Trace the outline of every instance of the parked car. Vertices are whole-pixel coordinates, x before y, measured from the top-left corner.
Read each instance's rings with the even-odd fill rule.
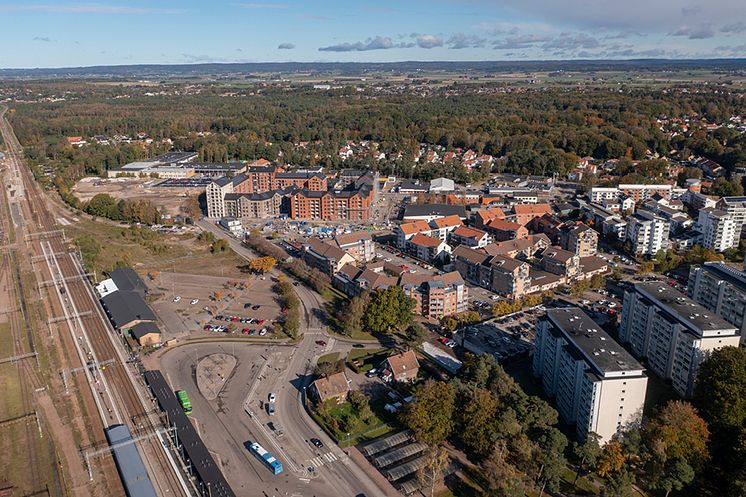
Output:
[[[198,303],[199,301],[199,299],[192,299],[190,302],[191,305],[194,305]]]
[[[181,299],[181,297],[177,295],[173,298],[173,302],[176,303],[180,301]]]
[[[262,328],[259,332],[259,336],[265,336],[267,332],[267,330],[266,328]]]
[[[320,346],[326,346],[327,344],[328,343],[322,340],[317,340],[315,343]]]
[[[268,396],[268,402],[273,403],[276,401],[276,394],[274,393],[270,393]]]

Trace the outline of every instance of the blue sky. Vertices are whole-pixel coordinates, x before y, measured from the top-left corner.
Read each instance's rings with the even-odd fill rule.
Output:
[[[0,44],[0,68],[89,66],[110,64],[293,61],[501,60],[601,58],[689,58],[746,57],[746,7],[743,0],[389,0],[363,1],[347,0],[167,1],[115,0],[94,2],[0,0]]]

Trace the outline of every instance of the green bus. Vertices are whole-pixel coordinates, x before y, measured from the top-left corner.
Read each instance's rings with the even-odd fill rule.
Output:
[[[192,411],[192,406],[189,398],[187,392],[183,390],[176,391],[176,395],[183,409],[186,414],[190,414]]]

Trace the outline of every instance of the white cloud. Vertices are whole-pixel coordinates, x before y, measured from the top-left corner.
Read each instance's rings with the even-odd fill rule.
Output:
[[[395,43],[390,37],[376,36],[377,37],[367,39],[363,42],[356,42],[352,43],[346,42],[319,48],[318,51],[341,52],[365,51],[376,50],[382,50],[396,48],[410,48],[415,45],[411,43]]]
[[[280,3],[233,3],[232,6],[250,9],[287,9],[289,5]]]
[[[434,35],[425,34],[419,35],[416,39],[417,45],[421,48],[429,49],[443,46],[443,40],[440,36]]]

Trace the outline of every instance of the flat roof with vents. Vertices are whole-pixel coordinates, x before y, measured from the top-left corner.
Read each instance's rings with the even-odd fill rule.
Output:
[[[637,372],[641,375],[644,369],[639,362],[607,333],[581,309],[575,308],[547,309],[546,314],[549,320],[570,344],[573,357],[582,356],[599,376],[605,376],[609,373],[622,372]]]
[[[649,300],[677,321],[683,324],[687,329],[698,337],[709,336],[716,334],[727,335],[736,334],[735,327],[714,313],[665,283],[657,282],[643,282],[634,285],[635,291]]]

